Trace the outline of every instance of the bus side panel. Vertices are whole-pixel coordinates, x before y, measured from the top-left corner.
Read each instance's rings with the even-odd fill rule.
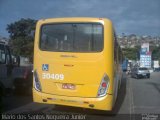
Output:
[[[120,69],[119,64],[120,66],[118,59],[117,60],[118,56],[118,47],[119,46],[115,45],[115,39],[116,39],[114,35],[114,31],[111,21],[106,21],[105,28],[106,28],[104,32],[105,32],[104,36],[105,44],[106,51],[105,49],[106,55],[105,53],[106,57],[105,56],[107,63],[106,61],[105,67],[106,65],[106,72],[110,79],[110,85],[108,91],[108,93],[112,95],[113,97],[112,107],[114,106],[118,93],[118,86],[121,75]]]
[[[104,36],[105,40],[104,38],[105,42],[104,44],[105,46],[105,60],[106,58],[105,62],[106,60],[105,65],[105,71],[108,76],[110,80],[110,85],[108,91],[109,94],[113,94],[114,93],[113,88],[114,90],[114,49],[113,38],[113,34],[112,36],[113,32],[112,25],[111,21],[107,21],[109,20],[105,21],[105,23],[104,28],[105,26]]]

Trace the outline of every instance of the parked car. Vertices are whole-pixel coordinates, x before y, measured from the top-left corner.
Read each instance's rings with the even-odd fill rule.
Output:
[[[16,66],[17,68],[20,67],[19,64],[20,61],[16,58],[18,57],[12,57],[12,54],[9,46],[4,42],[1,42],[0,40],[0,95],[1,97],[9,94],[12,93],[14,87],[13,82],[12,75],[14,74],[12,74],[15,69]]]
[[[32,82],[33,72],[32,74],[33,65],[29,66],[21,66],[20,63],[20,56],[14,56],[11,52],[10,46],[5,43],[0,41],[0,98],[1,100],[3,96],[9,95],[13,93],[16,88],[16,91],[22,92],[24,91],[30,94],[33,92],[31,92],[32,86]]]
[[[32,81],[33,75],[32,71],[33,69],[33,65],[29,65],[31,66],[27,66],[19,67],[15,68],[14,72],[13,73],[14,85],[16,94],[17,93],[22,93],[29,94],[29,96],[32,92]]]
[[[142,77],[149,78],[150,78],[150,70],[149,72],[148,68],[144,67],[136,67],[132,69],[131,72],[131,77],[139,79],[137,78],[144,78]]]
[[[149,68],[149,72],[152,73],[154,72],[153,68]]]

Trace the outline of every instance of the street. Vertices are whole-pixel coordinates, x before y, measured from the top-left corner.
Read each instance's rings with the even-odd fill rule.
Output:
[[[124,75],[124,79],[122,80],[121,89],[120,89],[113,116],[109,113],[104,114],[103,111],[91,110],[81,108],[69,107],[62,106],[56,105],[49,105],[33,103],[32,101],[32,97],[30,96],[14,96],[14,95],[6,97],[3,99],[4,113],[9,114],[18,114],[22,113],[29,114],[33,113],[38,114],[38,113],[45,114],[77,114],[84,115],[85,119],[82,116],[78,118],[80,119],[95,120],[99,119],[103,120],[107,118],[113,120],[123,119],[130,120],[142,120],[146,116],[150,118],[151,117],[156,119],[154,120],[159,120],[160,118],[160,72],[155,72],[151,73],[151,78],[149,79],[144,78],[140,79],[131,78],[130,75]]]

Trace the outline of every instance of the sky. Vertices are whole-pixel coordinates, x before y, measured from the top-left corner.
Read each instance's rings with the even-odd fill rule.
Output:
[[[36,20],[48,18],[73,17],[90,17],[107,18],[111,19],[114,25],[117,34],[120,35],[124,33],[127,35],[131,34],[142,35],[160,36],[160,0],[0,0],[0,36],[6,37],[10,36],[6,30],[7,24],[9,24],[19,20],[22,18],[27,18],[36,19]]]

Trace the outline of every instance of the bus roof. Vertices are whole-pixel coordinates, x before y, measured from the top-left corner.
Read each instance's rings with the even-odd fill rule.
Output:
[[[58,22],[84,22],[82,21],[87,22],[96,22],[105,21],[103,20],[110,22],[111,22],[111,20],[107,18],[99,18],[85,17],[66,17],[62,18],[54,18],[42,19],[37,22],[43,23]]]

